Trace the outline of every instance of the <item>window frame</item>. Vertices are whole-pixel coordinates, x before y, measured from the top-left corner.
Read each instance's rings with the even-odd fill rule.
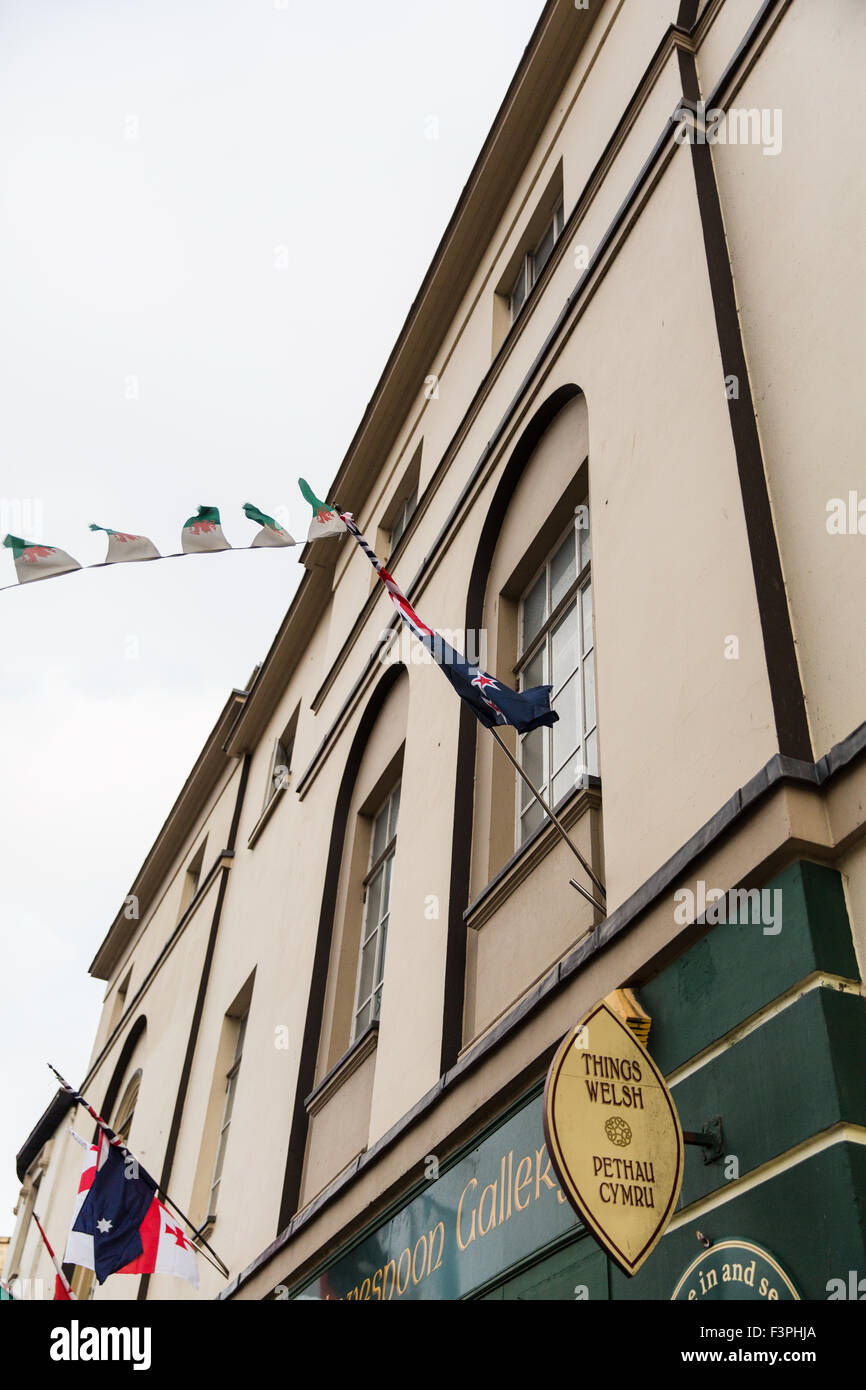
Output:
[[[389,545],[389,555],[392,555],[397,548],[406,532],[412,517],[417,509],[419,489],[417,482],[401,503],[391,527]]]
[[[363,881],[362,918],[350,1035],[350,1046],[354,1045],[373,1023],[378,1023],[384,982],[384,964],[391,909],[391,894],[393,883],[393,862],[395,858],[402,778],[398,778],[381,802],[378,809],[371,819],[370,846],[370,859],[367,872]],[[387,911],[381,912],[382,898],[375,928],[368,931],[369,888],[379,873],[384,873],[389,859],[392,865],[388,882]],[[360,994],[365,948],[374,941],[374,964],[369,993],[361,1000]],[[386,816],[386,842],[374,859],[375,825],[383,815]],[[358,1026],[359,1017],[370,1005],[370,1014],[362,1028]],[[389,830],[395,797],[397,802],[393,831]]]
[[[206,1221],[201,1229],[205,1230],[212,1226],[216,1219],[218,1200],[228,1142],[228,1135],[232,1122],[238,1077],[243,1055],[243,1051],[250,1009],[248,1007],[238,1020],[238,1030],[231,1064],[226,1073],[225,1095],[222,1118],[218,1135],[212,1175],[208,1191],[207,1214]]]
[[[560,196],[550,217],[546,222],[542,234],[535,244],[526,250],[521,259],[521,264],[508,295],[508,306],[511,326],[515,324],[530,297],[532,291],[550,260],[564,229],[564,198]],[[549,251],[540,267],[537,263],[538,254],[552,228],[553,240]],[[519,304],[515,310],[514,304],[515,297],[522,282],[523,293]]]
[[[523,689],[525,672],[538,655],[543,653],[545,673],[539,683],[551,685],[551,705],[556,697],[551,670],[552,641],[553,635],[573,608],[576,616],[578,649],[576,665],[560,684],[560,691],[575,680],[577,739],[576,748],[568,753],[559,769],[553,766],[553,727],[543,727],[543,774],[539,789],[553,810],[565,797],[554,798],[554,782],[575,756],[580,757],[585,768],[589,767],[586,756],[587,741],[598,732],[597,701],[593,699],[594,720],[590,728],[586,726],[585,672],[591,662],[593,691],[595,687],[595,630],[592,586],[591,525],[578,525],[574,517],[568,527],[561,532],[518,599],[518,653],[513,672],[518,691]],[[570,533],[575,537],[575,576],[562,596],[552,605],[551,566]],[[546,580],[544,620],[527,644],[524,639],[525,602],[543,576]],[[517,853],[545,822],[546,818],[524,834],[522,822],[530,806],[539,804],[532,797],[526,806],[521,806],[522,778],[515,776],[514,844]],[[589,613],[592,640],[590,646],[585,645],[583,593],[590,592]],[[517,759],[524,768],[523,748],[529,735],[518,734]],[[589,515],[588,504],[584,503],[576,509]],[[584,543],[587,557],[582,561]]]

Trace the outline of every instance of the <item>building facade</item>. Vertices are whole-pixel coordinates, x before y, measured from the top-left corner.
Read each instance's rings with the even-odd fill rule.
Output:
[[[803,1298],[826,1299],[830,1281],[866,1267],[866,812],[865,482],[863,472],[864,202],[850,146],[864,141],[855,97],[866,52],[866,15],[853,0],[550,0],[540,20],[328,497],[350,512],[426,620],[515,689],[550,683],[558,725],[504,741],[547,796],[605,892],[599,908],[571,885],[597,890],[491,738],[405,632],[351,537],[308,545],[303,580],[268,655],[244,690],[233,692],[91,967],[107,994],[83,1089],[216,1248],[231,1277],[202,1265],[202,1294],[167,1276],[113,1277],[100,1289],[77,1270],[76,1291],[95,1298],[669,1299],[705,1240],[742,1239],[770,1252]],[[625,989],[651,1021],[648,1048],[671,1088],[684,1130],[722,1124],[719,1157],[688,1148],[680,1203],[659,1246],[632,1279],[606,1258],[563,1197],[545,1151],[540,1090],[559,1041],[598,1001]],[[59,1094],[21,1147],[22,1192],[6,1277],[54,1281],[30,1218],[33,1204],[59,1244],[69,1224],[82,1161]]]

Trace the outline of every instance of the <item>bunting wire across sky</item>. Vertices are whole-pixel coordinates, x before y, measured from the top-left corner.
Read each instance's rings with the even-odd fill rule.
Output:
[[[307,544],[349,532],[372,565],[405,625],[424,646],[462,700],[470,707],[481,724],[490,731],[603,898],[605,887],[576,847],[555,814],[497,732],[497,726],[512,726],[521,734],[556,723],[559,716],[550,704],[551,685],[539,686],[517,692],[470,663],[422,621],[384,564],[379,560],[354,521],[353,515],[319,499],[304,479],[298,479],[301,493],[314,511],[307,538]],[[84,567],[62,549],[7,535],[1,544],[12,551],[18,584],[59,576],[85,568],[100,568],[118,563],[166,559],[148,537],[91,524],[90,530],[104,532],[108,537],[107,557],[103,564]],[[183,523],[180,555],[220,552],[233,549],[223,532],[218,508],[201,505],[196,514]],[[249,502],[243,505],[245,516],[260,527],[248,549],[301,546],[276,520]],[[603,904],[573,880],[572,885],[604,915]]]
[[[181,551],[163,556],[151,540],[141,535],[112,529],[91,523],[90,530],[103,532],[109,537],[106,561],[96,565],[83,566],[63,549],[7,534],[1,544],[12,551],[18,584],[0,586],[0,590],[17,587],[21,584],[71,573],[79,570],[100,568],[117,563],[147,561],[174,558],[184,555],[219,552],[235,549],[251,549],[296,546],[300,544],[278,522],[251,503],[245,503],[243,509],[246,517],[261,527],[248,547],[232,547],[222,531],[219,509],[212,506],[200,506],[196,514],[185,522],[181,534]]]

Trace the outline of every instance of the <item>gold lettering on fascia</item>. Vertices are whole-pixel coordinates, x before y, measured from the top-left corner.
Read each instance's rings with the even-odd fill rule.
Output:
[[[555,1180],[546,1146],[542,1146],[517,1158],[513,1149],[502,1155],[496,1178],[481,1187],[477,1177],[470,1178],[462,1189],[455,1216],[454,1234],[458,1253],[464,1251],[537,1201],[546,1197],[548,1192],[555,1193],[558,1205],[566,1205],[566,1199]],[[432,1230],[420,1236],[414,1246],[408,1246],[339,1300],[386,1301],[400,1298],[440,1269],[450,1253],[450,1242],[446,1248],[445,1224],[441,1220]],[[334,1298],[329,1292],[324,1302]]]

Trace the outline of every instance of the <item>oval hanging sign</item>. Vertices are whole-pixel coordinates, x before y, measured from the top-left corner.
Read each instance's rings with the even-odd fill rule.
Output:
[[[800,1296],[791,1280],[771,1254],[750,1241],[730,1238],[714,1244],[695,1259],[681,1277],[671,1297],[672,1301],[721,1300],[755,1301],[800,1301]]]
[[[548,1151],[563,1190],[593,1237],[625,1273],[633,1275],[650,1254],[666,1228],[678,1200],[683,1174],[683,1137],[677,1113],[662,1075],[631,1029],[602,1001],[564,1039],[549,1068],[544,1097],[544,1128]]]

